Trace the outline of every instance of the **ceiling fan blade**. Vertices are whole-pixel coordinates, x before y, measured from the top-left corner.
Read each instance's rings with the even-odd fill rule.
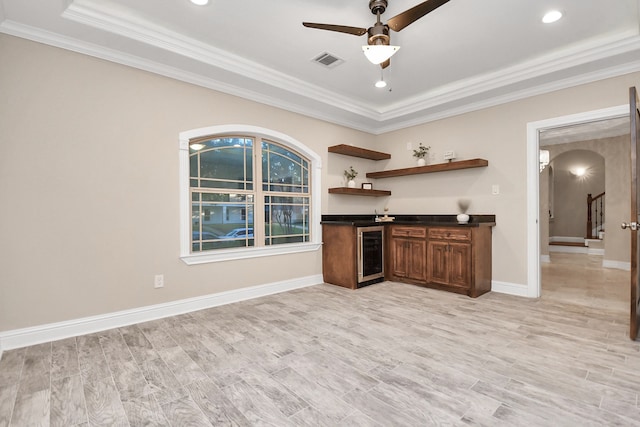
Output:
[[[380,64],[381,68],[383,69],[387,68],[390,64],[390,58]]]
[[[432,11],[448,2],[450,0],[428,0],[389,19],[387,25],[393,30],[397,32],[401,30]]]
[[[302,22],[303,26],[310,28],[339,32],[360,36],[364,35],[368,30],[364,28],[347,26],[338,25],[322,24],[316,23]]]

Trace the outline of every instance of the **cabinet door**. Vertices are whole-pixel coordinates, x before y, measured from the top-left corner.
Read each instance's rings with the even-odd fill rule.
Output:
[[[427,275],[426,262],[426,241],[422,240],[407,240],[407,246],[406,259],[408,260],[407,273],[407,278],[422,282],[426,282]]]
[[[428,259],[428,281],[432,283],[445,284],[446,286],[450,282],[449,274],[448,255],[449,243],[445,241],[429,241],[427,253]]]
[[[449,277],[450,285],[470,289],[472,279],[471,270],[471,245],[467,243],[461,243],[451,242],[449,249],[449,269],[450,275]]]
[[[390,242],[391,270],[391,272],[394,277],[401,278],[407,277],[407,263],[406,252],[407,240],[399,238],[392,238]]]

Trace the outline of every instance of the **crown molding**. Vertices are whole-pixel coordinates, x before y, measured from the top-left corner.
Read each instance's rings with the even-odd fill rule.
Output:
[[[328,91],[324,88],[304,81],[258,63],[210,45],[140,18],[125,9],[115,8],[93,0],[76,0],[61,14],[64,18],[99,29],[180,55],[214,67],[219,68],[274,87],[324,102],[354,113],[368,117],[377,112],[363,103],[356,102],[340,94]]]
[[[292,102],[278,96],[272,96],[240,86],[227,83],[217,79],[173,67],[167,65],[98,45],[12,21],[6,20],[0,23],[0,33],[14,36],[60,48],[101,59],[139,69],[249,100],[350,128],[370,133],[376,122],[371,116],[380,116],[376,112],[366,115],[354,114],[355,118],[349,119],[345,117],[344,111],[332,105],[328,112],[322,110],[322,103],[316,101],[312,107],[298,102]]]
[[[502,104],[532,96],[633,72],[640,71],[640,38],[635,30],[595,42],[585,43],[494,72],[455,82],[393,105],[383,106],[370,106],[264,66],[172,31],[129,13],[128,9],[108,7],[94,0],[66,0],[68,6],[62,14],[64,18],[207,65],[213,72],[195,72],[42,29],[7,20],[0,22],[0,32],[32,40],[143,70],[310,117],[373,134],[380,134]],[[595,71],[588,71],[587,64],[621,55],[635,53],[639,59]],[[539,80],[552,77],[555,72],[560,77],[564,70],[584,66],[586,71],[569,78],[557,78],[546,83]]]
[[[408,120],[399,121],[387,126],[380,126],[375,134],[381,134],[423,124],[434,121],[439,120],[512,102],[535,96],[594,82],[640,71],[640,60],[629,63],[605,69],[583,74],[569,78],[563,79],[502,95],[484,99],[480,101],[470,103],[457,107],[445,109],[439,112],[434,112],[425,114],[420,117]]]

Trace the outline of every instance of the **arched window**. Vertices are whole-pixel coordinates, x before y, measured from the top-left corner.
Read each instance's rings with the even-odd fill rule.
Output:
[[[233,125],[192,130],[180,134],[181,218],[181,258],[188,264],[315,250],[319,249],[319,184],[320,158],[302,144],[285,135],[266,129],[249,126]]]

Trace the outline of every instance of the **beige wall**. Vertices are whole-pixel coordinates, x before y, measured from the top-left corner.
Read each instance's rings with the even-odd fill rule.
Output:
[[[586,238],[587,213],[586,204],[588,194],[595,196],[605,191],[605,159],[597,153],[585,150],[571,150],[557,155],[552,147],[547,147],[553,155],[553,159],[550,166],[555,170],[553,183],[554,189],[554,218],[549,220],[549,237],[556,236]],[[590,166],[587,174],[582,177],[576,177],[567,167],[575,164],[575,158],[579,155],[582,162],[588,161]],[[611,159],[609,163],[616,166],[622,158],[616,162]],[[595,226],[595,207],[593,213],[594,228]],[[542,189],[540,193],[542,198]]]
[[[327,146],[347,142],[362,146],[371,142],[371,135],[105,61],[0,34],[0,175],[0,193],[3,207],[0,211],[0,292],[0,331],[83,317],[262,284],[321,274],[321,251],[187,267],[179,258],[178,132],[218,124],[241,123],[273,129],[293,137],[317,152],[327,164]],[[165,288],[153,289],[154,274],[165,274]],[[323,210],[330,210],[325,188],[323,192]]]
[[[628,104],[628,87],[638,84],[640,74],[632,74],[522,100],[382,135],[377,139],[376,148],[391,151],[392,158],[387,166],[391,168],[411,165],[413,160],[406,148],[407,142],[429,144],[438,160],[446,150],[455,150],[459,160],[480,157],[489,160],[489,167],[485,168],[381,180],[374,185],[394,191],[388,202],[395,212],[413,212],[428,211],[438,213],[449,213],[456,210],[456,200],[461,197],[471,198],[470,214],[496,214],[497,224],[493,231],[493,281],[526,285],[527,281],[527,232],[526,129],[527,123],[620,105]],[[625,246],[610,252],[613,260],[624,260]],[[500,195],[491,195],[492,184],[500,185]],[[607,183],[618,181],[606,176]],[[612,209],[610,219],[616,219]]]
[[[493,279],[497,281],[526,285],[526,126],[528,122],[627,103],[627,89],[638,82],[638,73],[511,103],[378,136],[374,136],[127,67],[0,34],[0,177],[0,195],[4,207],[0,212],[0,260],[0,331],[127,309],[321,273],[321,252],[189,266],[179,261],[178,210],[178,132],[217,124],[240,123],[269,128],[289,135],[315,150],[323,159],[323,213],[372,213],[388,205],[392,213],[455,213],[458,197],[472,198],[470,213],[496,213],[498,224],[494,231]],[[327,188],[343,184],[342,171],[351,164],[360,171],[359,184],[365,180],[365,171],[408,166],[414,164],[405,143],[426,143],[438,157],[445,150],[454,149],[460,159],[480,157],[490,160],[488,168],[379,180],[373,186],[393,190],[391,198],[327,196]],[[326,146],[345,143],[391,152],[391,161],[375,162],[326,153]],[[153,290],[153,274],[165,274],[165,289]],[[500,196],[491,196],[491,184],[500,184]]]

